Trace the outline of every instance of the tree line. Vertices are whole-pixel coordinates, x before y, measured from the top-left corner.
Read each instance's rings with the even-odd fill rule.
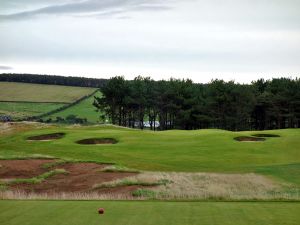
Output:
[[[52,75],[48,75],[26,74],[13,74],[3,73],[5,74],[0,74],[0,81],[5,82],[16,82],[33,83],[40,84],[61,85],[69,86],[90,87],[96,87],[96,88],[104,86],[107,81],[107,79],[88,78],[82,77],[76,77],[68,76],[70,77]]]
[[[137,77],[133,80],[126,80],[121,76],[110,78],[105,85],[101,89],[103,97],[95,97],[94,106],[98,109],[105,112],[109,120],[114,124],[129,127],[143,129],[146,120],[150,125],[150,129],[154,130],[181,129],[192,130],[190,129],[216,128],[230,130],[259,130],[270,129],[291,128],[300,127],[300,79],[283,78],[268,80],[261,79],[248,84],[240,84],[233,81],[226,82],[222,80],[212,80],[210,83],[204,84],[193,83],[190,79],[184,80],[175,79],[155,81],[148,77]],[[160,123],[158,128],[156,124],[157,120]]]

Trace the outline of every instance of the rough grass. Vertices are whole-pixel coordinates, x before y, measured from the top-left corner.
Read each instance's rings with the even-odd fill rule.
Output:
[[[7,185],[22,184],[37,184],[42,182],[49,178],[58,174],[67,174],[68,172],[66,170],[62,169],[56,169],[44,173],[38,176],[31,178],[20,178],[11,180],[7,182]]]
[[[94,88],[78,87],[55,85],[31,84],[26,83],[4,82],[0,82],[0,101],[16,101],[39,102],[45,102],[66,103],[70,103],[82,97],[90,94],[97,89]]]
[[[257,202],[161,202],[109,201],[0,201],[0,224],[11,225],[29,224],[32,225],[52,225],[56,224],[63,225],[97,225],[101,224],[110,225],[125,225],[123,224],[138,225],[144,224],[151,225],[164,225],[168,224],[177,225],[277,225],[298,225],[300,220],[300,203],[274,202],[257,203]],[[105,209],[104,215],[99,215],[97,210],[100,206]]]
[[[124,166],[116,165],[110,165],[100,170],[102,172],[121,172],[138,173],[141,171],[137,170],[128,168]]]
[[[287,201],[292,200],[300,200],[300,188],[286,184],[282,184],[274,181],[269,178],[260,175],[252,174],[225,174],[203,173],[148,172],[143,172],[133,177],[103,183],[94,186],[94,190],[105,188],[112,188],[133,185],[143,187],[131,193],[131,197],[125,193],[123,194],[94,192],[84,193],[67,193],[37,194],[6,190],[1,192],[0,199],[76,199],[89,200],[95,199],[110,200],[133,200],[140,199],[177,200],[201,200],[218,201],[222,200],[231,201],[249,201],[283,200]],[[24,183],[36,183],[36,179],[25,179],[25,182],[21,181]]]
[[[205,173],[188,173],[166,172],[141,172],[135,176],[110,182],[106,182],[95,186],[95,189],[100,188],[109,188],[134,185],[146,187],[138,191],[132,192],[133,196],[146,197],[147,199],[147,191],[151,192],[150,199],[165,199],[170,200],[174,199],[181,200],[278,200],[282,199],[289,200],[300,200],[300,189],[288,184],[281,184],[261,175],[253,174],[227,174]],[[144,189],[149,186],[152,189]],[[145,191],[146,195],[142,195]]]
[[[73,162],[72,161],[64,160],[59,159],[61,160],[57,160],[53,162],[43,164],[42,167],[42,168],[47,169],[62,165],[69,163]]]
[[[4,137],[4,136],[16,134],[22,132],[29,130],[39,129],[49,127],[52,125],[40,123],[34,122],[12,122],[6,123],[0,122],[0,137]]]
[[[133,197],[138,197],[150,199],[155,199],[157,195],[155,191],[146,189],[138,189],[132,192],[132,194]]]
[[[139,186],[152,187],[156,186],[165,185],[171,181],[165,179],[161,179],[157,180],[154,181],[152,177],[149,178],[152,178],[152,181],[150,181],[151,179],[145,180],[147,179],[138,179],[138,177],[134,177],[136,178],[127,178],[119,180],[109,182],[105,182],[94,186],[94,189],[103,188],[110,188],[126,186]]]

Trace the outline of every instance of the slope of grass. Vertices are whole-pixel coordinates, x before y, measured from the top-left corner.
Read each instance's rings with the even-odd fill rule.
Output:
[[[98,92],[96,94],[82,101],[77,104],[62,111],[51,115],[51,116],[43,118],[46,119],[50,118],[55,121],[56,117],[61,117],[65,119],[67,116],[71,115],[75,115],[80,118],[86,118],[89,123],[95,123],[99,122],[100,113],[96,111],[96,108],[92,105],[94,101],[94,96],[99,96],[102,94]]]
[[[283,180],[285,180],[289,182],[298,184],[300,187],[300,163],[295,163],[291,164],[275,165],[261,167],[257,168],[256,172],[266,175],[276,176],[277,177]]]
[[[23,102],[0,102],[0,115],[9,115],[14,119],[21,119],[33,116],[37,116],[61,107],[65,105],[66,104],[60,103],[43,103]]]
[[[26,83],[4,82],[0,82],[0,101],[12,101],[41,102],[70,103],[82,97],[90,94],[97,89],[94,88],[78,87],[63,86],[57,85],[30,84]]]
[[[0,224],[11,225],[52,225],[56,224],[63,225],[102,225],[122,225],[126,224],[135,225],[145,224],[150,225],[164,225],[168,224],[177,225],[250,225],[298,225],[300,221],[300,203],[274,202],[257,203],[253,202],[246,203],[226,202],[158,202],[94,201],[3,201],[0,201]],[[96,210],[100,207],[104,207],[105,211],[104,215],[99,215]]]
[[[39,154],[53,156],[60,158],[79,160],[92,160],[102,162],[111,162],[134,169],[159,171],[222,172],[256,172],[263,167],[276,166],[280,166],[288,164],[300,163],[300,129],[292,129],[268,131],[270,133],[279,134],[281,138],[268,138],[262,142],[239,142],[234,140],[234,137],[246,135],[250,135],[252,132],[233,132],[218,130],[178,131],[178,130],[158,132],[135,130],[110,126],[62,127],[49,128],[34,130],[9,136],[0,137],[0,156],[7,157],[11,155],[26,155]],[[62,139],[45,142],[27,142],[26,137],[41,134],[54,133],[57,132],[65,132],[66,136]],[[80,145],[75,142],[86,138],[115,138],[119,143],[112,145]],[[271,175],[279,176],[288,181],[299,178],[299,167],[285,166],[280,170],[287,174],[292,170],[294,175],[291,179],[284,177],[282,172],[275,172]]]

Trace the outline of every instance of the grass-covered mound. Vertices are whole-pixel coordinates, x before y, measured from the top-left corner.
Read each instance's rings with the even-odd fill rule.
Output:
[[[55,133],[45,134],[33,136],[28,137],[27,140],[34,141],[40,141],[51,140],[60,139],[64,137],[65,135],[65,133],[61,132],[57,133]]]
[[[117,140],[113,138],[89,138],[87,139],[83,139],[76,142],[76,143],[86,145],[91,145],[108,144],[116,144],[117,142]]]

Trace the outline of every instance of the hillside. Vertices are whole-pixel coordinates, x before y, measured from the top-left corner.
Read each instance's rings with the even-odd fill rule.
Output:
[[[92,105],[94,101],[94,96],[101,96],[101,93],[97,92],[96,94],[89,97],[90,98],[85,99],[77,104],[68,108],[64,110],[45,117],[42,119],[46,120],[50,118],[54,120],[58,117],[65,118],[70,115],[75,115],[80,118],[86,118],[88,123],[93,123],[102,122],[99,117],[101,116],[101,113],[97,112],[95,107]]]
[[[27,83],[0,82],[0,115],[8,115],[15,119],[24,119],[28,117],[37,116],[54,110],[64,106],[73,102],[85,96],[89,95],[97,90],[96,88],[76,87],[56,85],[29,84]]]
[[[67,104],[61,103],[47,103],[27,102],[0,102],[0,115],[8,115],[10,116],[14,119],[20,119],[39,115],[56,109],[66,105]]]
[[[19,101],[26,102],[45,102],[66,103],[70,103],[77,100],[82,97],[90,94],[96,90],[95,88],[76,87],[53,85],[31,84],[24,83],[4,82],[0,82],[0,101],[11,101],[15,102]]]

